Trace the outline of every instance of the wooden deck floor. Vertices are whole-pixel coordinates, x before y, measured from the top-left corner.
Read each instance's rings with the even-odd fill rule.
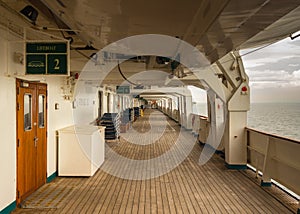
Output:
[[[14,213],[291,213],[290,209],[285,206],[246,175],[247,173],[235,170],[229,170],[225,168],[223,159],[219,155],[214,155],[206,165],[198,165],[199,156],[202,149],[196,142],[192,150],[182,163],[172,170],[158,177],[144,180],[119,178],[108,173],[101,169],[92,177],[88,178],[68,177],[58,177],[52,182],[42,187],[40,194],[51,190],[56,191],[59,187],[61,192],[67,193],[54,206],[21,209],[17,209]],[[109,142],[106,144],[118,154],[133,160],[146,160],[158,157],[171,149],[171,148],[179,134],[179,127],[174,121],[167,119],[168,121],[163,136],[159,137],[155,143],[142,145],[127,142],[124,138],[130,141],[128,132],[119,142]],[[150,130],[150,125],[148,122],[149,113],[153,110],[147,110],[143,118],[138,119],[133,125],[132,131],[136,130],[145,133]],[[51,205],[51,193],[43,194],[44,199],[48,197]],[[159,117],[156,118],[159,126],[159,118],[165,118],[162,114],[155,112]],[[191,134],[186,132],[184,137],[193,138]],[[143,136],[140,132],[140,137],[139,141],[143,141]],[[109,167],[119,167],[112,163]],[[128,172],[133,169],[127,165]],[[155,129],[152,123],[152,129]]]

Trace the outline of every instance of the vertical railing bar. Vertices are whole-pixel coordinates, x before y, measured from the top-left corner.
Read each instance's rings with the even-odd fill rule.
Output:
[[[265,154],[264,160],[262,174],[263,172],[262,178],[263,182],[269,182],[270,180],[270,176],[266,174],[266,167],[268,163],[267,163],[269,155],[271,154],[269,154],[270,140],[270,136],[268,136],[267,139],[267,144]]]

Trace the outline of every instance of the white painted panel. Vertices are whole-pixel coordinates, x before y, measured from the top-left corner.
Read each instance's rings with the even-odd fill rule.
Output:
[[[15,74],[22,74],[23,65],[13,57],[15,52],[22,52],[22,45],[19,43],[10,43],[0,37],[0,98],[1,102],[0,109],[1,114],[0,127],[0,170],[1,174],[0,187],[0,211],[16,200],[16,91]],[[61,89],[62,77],[56,77],[26,76],[22,75],[18,78],[30,80],[38,80],[47,83],[48,87],[48,118],[47,161],[47,172],[49,176],[57,171],[56,163],[57,157],[56,130],[69,125],[73,125],[72,107],[71,102],[63,100]],[[54,107],[57,102],[59,109],[55,111]],[[1,35],[4,33],[0,30]]]
[[[245,165],[247,162],[247,148],[245,138],[245,130],[247,119],[247,112],[229,112],[228,119],[229,120],[228,131],[228,142],[226,142],[225,149],[225,158],[227,163],[230,164]]]
[[[57,147],[56,130],[74,124],[72,112],[72,104],[70,101],[64,100],[61,92],[61,88],[62,77],[47,77],[46,81],[48,85],[48,135],[47,160],[48,158],[47,165],[47,172],[49,176],[57,171]],[[55,110],[55,104],[58,104],[58,108],[59,109]]]
[[[6,207],[10,204],[15,201],[16,197],[16,127],[16,111],[15,113],[16,106],[15,79],[4,76],[7,72],[7,42],[0,37],[0,103],[0,112],[1,114],[0,125],[0,173],[1,177],[0,182],[0,211]],[[2,31],[0,31],[0,35],[4,35]]]
[[[16,198],[16,127],[16,114],[15,110],[16,108],[15,79],[11,78],[0,76],[0,110],[1,114],[0,127],[0,170],[1,174],[0,185],[0,210],[4,209],[7,206],[13,202]]]

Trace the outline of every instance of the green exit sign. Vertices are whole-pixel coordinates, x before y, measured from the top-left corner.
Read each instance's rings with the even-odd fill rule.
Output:
[[[130,87],[128,86],[116,86],[116,90],[117,94],[130,94]]]
[[[69,75],[68,62],[68,46],[69,46],[67,42],[27,42],[26,45],[26,74],[30,74],[30,75],[34,74],[45,75],[49,74],[52,75]]]

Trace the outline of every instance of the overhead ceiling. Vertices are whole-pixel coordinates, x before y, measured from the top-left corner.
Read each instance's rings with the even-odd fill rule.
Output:
[[[141,34],[162,34],[172,36],[176,36],[185,41],[197,47],[213,62],[217,60],[233,49],[258,45],[285,37],[299,29],[300,23],[299,10],[300,12],[300,4],[299,0],[253,0],[249,1],[231,0],[155,0],[150,1],[132,0],[55,0],[40,0],[42,1],[31,0],[30,2],[39,9],[43,4],[50,9],[51,13],[43,12],[53,23],[53,16],[62,23],[75,31],[83,41],[99,49],[111,43],[129,36]],[[39,23],[39,18],[35,24],[44,26],[44,22]]]
[[[249,1],[233,0],[155,0],[148,1],[134,0],[0,0],[0,3],[5,5],[17,13],[26,5],[31,5],[40,12],[36,22],[28,24],[36,29],[58,36],[73,39],[71,55],[71,71],[79,72],[94,53],[111,43],[129,36],[143,34],[161,34],[179,38],[195,46],[213,63],[231,51],[237,49],[254,47],[279,40],[300,29],[300,0],[253,0]],[[139,72],[147,66],[143,61],[142,65],[132,64],[123,65],[123,71],[129,76]],[[107,77],[107,84],[118,84],[124,80],[115,68],[111,75]]]

